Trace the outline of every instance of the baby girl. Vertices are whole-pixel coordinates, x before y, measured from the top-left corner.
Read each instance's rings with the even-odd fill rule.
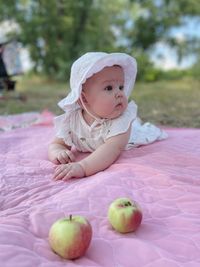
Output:
[[[137,65],[134,58],[124,53],[117,53],[89,52],[84,55],[74,62],[71,69],[70,83],[71,91],[68,96],[59,102],[58,104],[66,113],[55,118],[55,124],[56,136],[49,146],[49,160],[58,165],[54,174],[54,179],[59,180],[61,179],[65,181],[71,178],[79,178],[92,175],[109,167],[119,156],[123,150],[151,143],[157,140],[161,140],[166,138],[165,132],[150,123],[146,123],[142,125],[137,115],[137,107],[134,101],[127,102],[134,86],[137,70]],[[82,152],[90,152],[89,155],[80,161],[76,161],[73,151],[73,147]]]

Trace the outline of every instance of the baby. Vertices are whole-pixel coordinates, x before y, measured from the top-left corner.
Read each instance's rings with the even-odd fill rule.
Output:
[[[101,52],[91,52],[85,54],[73,63],[71,71],[70,81],[71,91],[67,97],[60,101],[58,105],[66,112],[55,118],[55,124],[56,136],[49,146],[48,154],[49,160],[58,165],[54,174],[54,179],[59,180],[61,179],[65,181],[71,178],[79,178],[92,175],[109,167],[119,156],[121,152],[125,149],[154,142],[166,138],[166,134],[154,125],[147,123],[142,126],[138,117],[137,119],[137,107],[133,100],[128,103],[128,99],[134,86],[137,70],[137,65],[134,58],[124,53],[113,53],[109,54]],[[73,152],[73,147],[82,152],[92,152],[86,157],[76,163]]]

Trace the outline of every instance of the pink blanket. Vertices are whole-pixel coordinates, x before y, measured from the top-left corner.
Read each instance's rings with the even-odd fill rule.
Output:
[[[47,146],[53,135],[53,128],[51,122],[51,114],[46,113],[40,116],[35,114],[27,114],[11,117],[0,117],[0,125],[2,130],[0,137],[0,266],[9,267],[45,267],[74,266],[141,267],[196,267],[200,265],[200,129],[167,129],[169,136],[167,140],[127,151],[108,169],[93,176],[82,179],[73,179],[67,182],[55,182],[51,179],[53,171],[53,165],[47,159]],[[69,214],[86,216],[91,223],[93,230],[93,236],[91,244],[85,256],[72,262],[62,259],[51,251],[48,241],[48,232],[50,227],[56,220]],[[130,197],[139,203],[143,212],[143,220],[141,226],[135,233],[125,234],[119,234],[112,230],[107,219],[107,210],[110,203],[115,199],[124,196]],[[19,128],[25,118],[26,122],[24,128]]]

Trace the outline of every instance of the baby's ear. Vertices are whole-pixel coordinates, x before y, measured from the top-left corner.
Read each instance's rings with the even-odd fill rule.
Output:
[[[87,102],[88,102],[85,96],[85,94],[82,90],[81,95],[81,99],[80,103],[81,101],[85,104],[87,104]]]
[[[84,94],[84,92],[82,92],[80,97],[77,102],[83,109],[83,105],[86,104],[87,104],[87,100]],[[82,105],[82,103],[83,103],[83,104]]]

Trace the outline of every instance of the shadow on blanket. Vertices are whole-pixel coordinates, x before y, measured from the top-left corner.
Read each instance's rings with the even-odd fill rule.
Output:
[[[92,242],[85,256],[74,261],[67,262],[67,266],[110,266],[137,267],[141,266],[156,267],[164,266],[171,267],[190,267],[200,266],[200,129],[166,129],[169,135],[169,139],[149,145],[125,151],[115,163],[106,170],[90,177],[82,179],[73,179],[67,182],[55,182],[51,179],[54,167],[47,159],[47,146],[53,136],[52,113],[45,112],[42,114],[32,113],[6,117],[0,117],[0,187],[0,265],[8,267],[18,266],[22,267],[49,266],[66,266],[66,260],[62,259],[51,251],[48,242],[48,231],[53,222],[61,217],[71,214],[79,214],[87,217],[93,226],[93,237]],[[141,226],[137,232],[124,235],[114,232],[107,221],[107,210],[109,205],[114,199],[125,196],[135,199],[142,207],[144,218]]]

